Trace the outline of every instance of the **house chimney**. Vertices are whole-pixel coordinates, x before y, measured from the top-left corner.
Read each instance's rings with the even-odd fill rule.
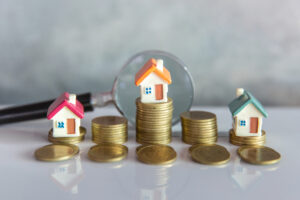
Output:
[[[69,103],[71,103],[75,105],[76,103],[76,94],[69,94]]]
[[[236,97],[238,97],[244,94],[244,89],[242,88],[237,88],[236,91]]]
[[[161,71],[163,71],[163,60],[161,59],[157,59],[157,68]]]

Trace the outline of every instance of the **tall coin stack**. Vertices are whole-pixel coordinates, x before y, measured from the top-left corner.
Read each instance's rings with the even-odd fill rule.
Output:
[[[167,144],[171,142],[172,130],[172,123],[173,105],[173,101],[169,97],[167,102],[159,103],[142,103],[140,98],[137,98],[136,101],[136,141],[141,144]]]
[[[216,142],[217,140],[217,122],[216,115],[212,113],[208,112],[200,111],[188,111],[190,112],[185,112],[181,114],[182,136],[182,141],[188,144],[212,144]]]
[[[229,132],[230,134],[230,143],[240,146],[245,145],[249,146],[264,145],[265,143],[266,138],[266,134],[264,130],[262,130],[262,135],[260,136],[246,136],[240,137],[242,136],[236,136],[235,132],[232,128]]]
[[[98,117],[93,119],[92,122],[92,141],[98,144],[122,144],[128,141],[128,122],[126,118],[117,116],[101,116],[103,117]]]

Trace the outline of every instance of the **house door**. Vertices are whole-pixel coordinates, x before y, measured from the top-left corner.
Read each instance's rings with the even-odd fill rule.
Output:
[[[250,120],[250,133],[257,133],[258,131],[258,118],[256,117],[251,117]]]
[[[75,134],[75,119],[67,119],[67,134]]]
[[[155,85],[155,94],[156,100],[162,100],[163,98],[163,85],[162,84],[159,84]]]

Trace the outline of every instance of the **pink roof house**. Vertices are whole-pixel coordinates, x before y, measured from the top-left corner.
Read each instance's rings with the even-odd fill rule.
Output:
[[[70,94],[66,92],[61,95],[52,103],[48,109],[47,117],[48,119],[53,121],[53,137],[72,137],[79,136],[80,134],[80,121],[84,116],[84,109],[82,104],[77,100],[76,99],[76,95],[74,94]]]

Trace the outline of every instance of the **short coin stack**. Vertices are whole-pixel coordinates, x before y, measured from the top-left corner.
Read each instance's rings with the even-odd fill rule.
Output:
[[[92,122],[92,141],[98,144],[122,144],[128,141],[128,122],[126,118],[117,116],[101,116],[103,117],[98,117],[93,119]]]
[[[53,137],[53,129],[50,130],[48,136],[48,140],[53,143],[56,144],[75,144],[79,143],[84,140],[86,132],[86,129],[84,127],[80,127],[80,135],[75,137]]]
[[[172,126],[173,102],[169,97],[167,102],[159,103],[142,103],[139,97],[136,100],[136,142],[143,144],[167,144],[171,142],[172,130],[171,131]]]
[[[263,145],[265,143],[266,135],[265,131],[263,129],[262,131],[262,135],[260,136],[246,136],[242,137],[240,136],[236,136],[235,132],[232,128],[229,132],[230,132],[230,143],[240,146],[245,145],[250,146]]]
[[[185,112],[181,114],[182,136],[182,141],[188,144],[212,144],[216,142],[217,140],[217,122],[216,115],[212,113],[208,112],[200,111],[188,111],[190,112]]]

